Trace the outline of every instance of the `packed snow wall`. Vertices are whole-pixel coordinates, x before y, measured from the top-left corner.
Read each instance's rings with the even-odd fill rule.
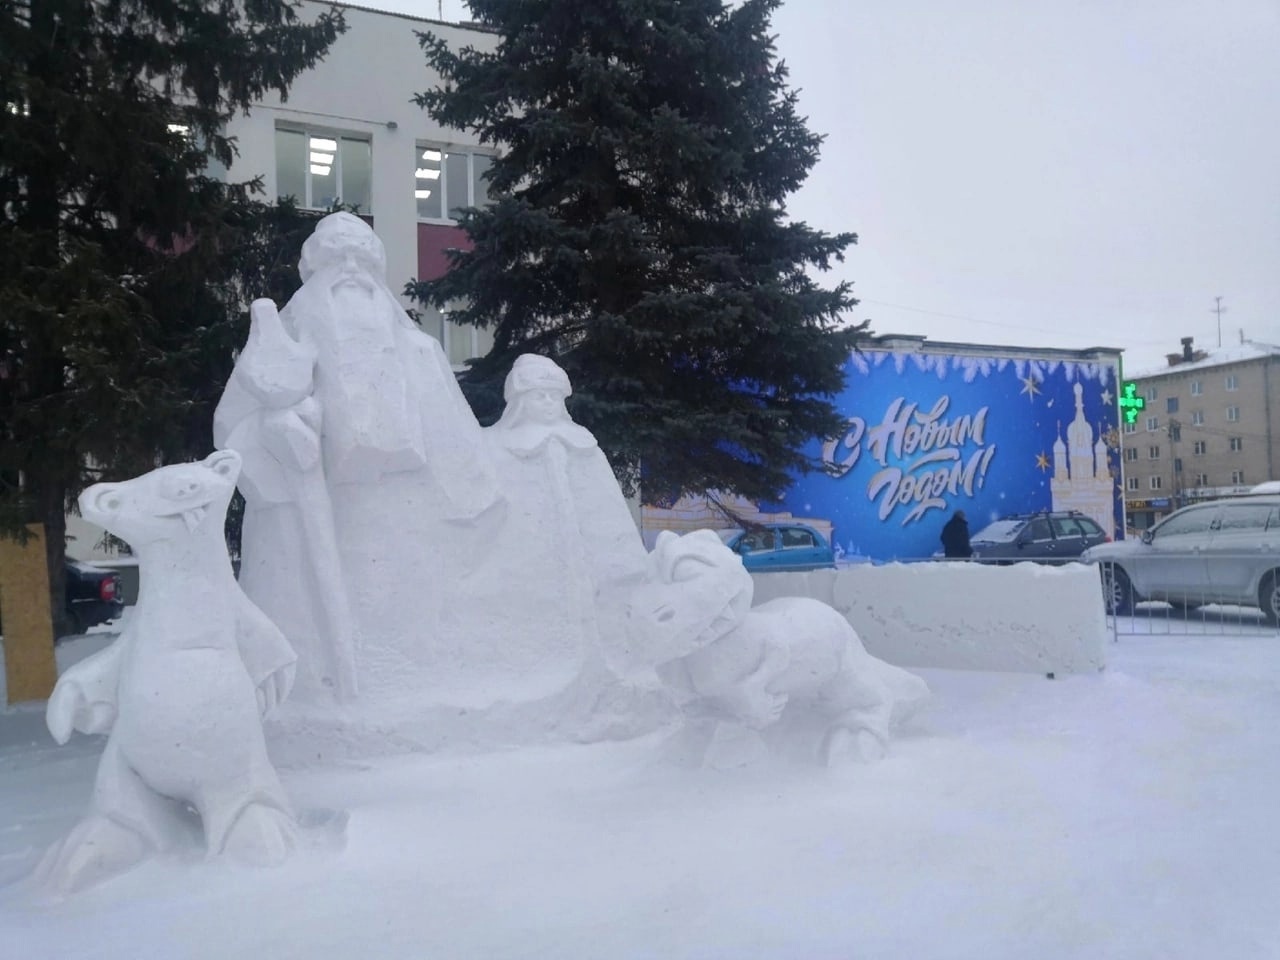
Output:
[[[1049,566],[1027,563],[1001,567],[961,561],[879,565],[861,564],[807,572],[754,574],[756,605],[780,596],[807,596],[828,603],[840,612],[858,632],[869,654],[907,668],[943,668],[1064,674],[1094,672],[1105,667],[1105,650],[1109,635],[1097,567],[1080,564]]]

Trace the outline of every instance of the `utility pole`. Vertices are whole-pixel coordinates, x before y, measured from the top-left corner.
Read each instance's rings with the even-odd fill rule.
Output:
[[[1228,312],[1228,308],[1223,307],[1221,303],[1223,296],[1215,296],[1215,308],[1211,311],[1217,314],[1217,343],[1218,347],[1222,347],[1222,336],[1221,319],[1223,313]]]
[[[1177,445],[1180,439],[1180,421],[1171,417],[1168,422],[1167,434],[1170,441],[1170,454],[1172,479],[1171,502],[1173,511],[1179,509],[1182,505],[1180,491],[1181,472],[1179,466],[1177,455]]]

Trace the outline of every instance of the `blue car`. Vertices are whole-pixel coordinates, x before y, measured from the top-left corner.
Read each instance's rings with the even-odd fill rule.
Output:
[[[737,528],[718,531],[723,541],[740,557],[748,570],[760,572],[775,571],[795,571],[828,568],[834,568],[835,562],[833,548],[824,536],[811,526],[792,522],[776,522],[753,527],[747,530]]]

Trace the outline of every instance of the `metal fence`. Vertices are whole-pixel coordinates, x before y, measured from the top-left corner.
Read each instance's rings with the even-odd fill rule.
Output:
[[[1280,636],[1280,555],[1273,551],[1257,550],[1233,553],[1190,552],[1183,555],[1143,555],[1137,562],[1108,561],[1098,564],[1102,594],[1113,641],[1124,635],[1159,635],[1182,636],[1209,635]]]

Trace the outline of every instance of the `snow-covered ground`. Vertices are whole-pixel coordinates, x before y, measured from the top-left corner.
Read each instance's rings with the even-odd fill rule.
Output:
[[[316,828],[300,854],[280,870],[201,862],[195,844],[64,902],[40,900],[21,879],[85,808],[101,739],[77,736],[67,748],[54,746],[35,707],[0,712],[0,885],[0,956],[20,958],[561,958],[1090,958],[1275,958],[1280,953],[1280,637],[1261,629],[1224,636],[1124,636],[1108,647],[1106,671],[1054,680],[1031,674],[920,670],[934,690],[934,701],[878,764],[829,771],[780,765],[725,774],[665,767],[654,740],[461,756],[406,756],[338,767],[283,771],[300,809],[349,813],[344,845]],[[69,660],[102,641],[92,636],[61,649]]]

